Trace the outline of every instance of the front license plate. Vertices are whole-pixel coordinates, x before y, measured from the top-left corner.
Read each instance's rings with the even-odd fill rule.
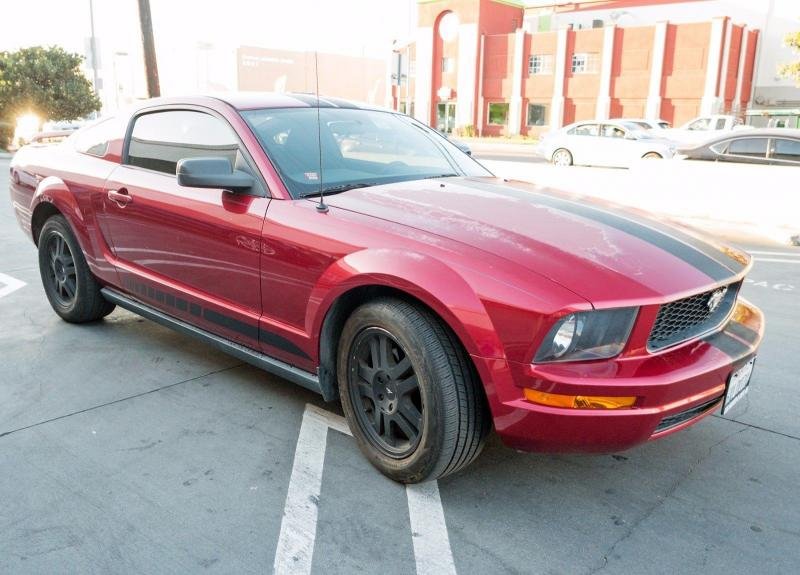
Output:
[[[732,373],[729,378],[726,392],[721,413],[723,415],[728,414],[733,407],[749,392],[749,384],[754,366],[755,358],[753,358],[740,368]]]

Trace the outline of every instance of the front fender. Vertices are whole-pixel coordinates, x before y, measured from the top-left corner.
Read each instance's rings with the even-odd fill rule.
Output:
[[[349,254],[332,264],[319,279],[311,294],[306,319],[306,330],[317,338],[315,342],[319,346],[318,339],[324,319],[337,299],[350,290],[364,286],[382,286],[396,289],[409,294],[421,301],[439,315],[458,337],[470,355],[504,358],[503,347],[492,324],[490,317],[478,295],[461,275],[442,261],[427,255],[396,249],[366,249]]]

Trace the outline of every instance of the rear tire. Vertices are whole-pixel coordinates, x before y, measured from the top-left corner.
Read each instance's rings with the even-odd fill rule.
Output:
[[[492,425],[481,383],[460,344],[441,322],[426,310],[404,301],[391,298],[382,298],[365,304],[355,310],[345,324],[339,343],[337,368],[341,402],[351,430],[362,452],[375,467],[391,479],[405,483],[414,483],[435,479],[456,472],[471,463],[480,452]]]
[[[573,165],[573,157],[569,150],[562,148],[555,150],[551,158],[552,164],[558,166],[565,167]]]
[[[104,299],[100,291],[101,286],[91,273],[80,246],[65,218],[60,215],[54,215],[45,222],[40,233],[38,243],[40,272],[46,295],[54,311],[65,321],[73,323],[82,323],[97,320],[111,313],[116,306]]]

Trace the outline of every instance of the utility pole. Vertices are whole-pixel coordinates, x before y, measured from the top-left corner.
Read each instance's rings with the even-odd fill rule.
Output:
[[[148,92],[148,96],[152,98],[160,96],[160,90],[156,56],[149,0],[138,0],[141,31]]]
[[[98,62],[97,59],[97,47],[94,23],[94,17],[93,0],[89,0],[90,18],[90,52],[93,76],[93,85],[95,94],[99,96]]]

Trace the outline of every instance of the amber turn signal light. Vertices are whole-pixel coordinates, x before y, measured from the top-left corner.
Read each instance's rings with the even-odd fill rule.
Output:
[[[570,395],[554,394],[526,388],[524,391],[524,396],[528,401],[539,404],[554,407],[584,409],[616,409],[634,406],[636,400],[636,396],[602,396]]]

